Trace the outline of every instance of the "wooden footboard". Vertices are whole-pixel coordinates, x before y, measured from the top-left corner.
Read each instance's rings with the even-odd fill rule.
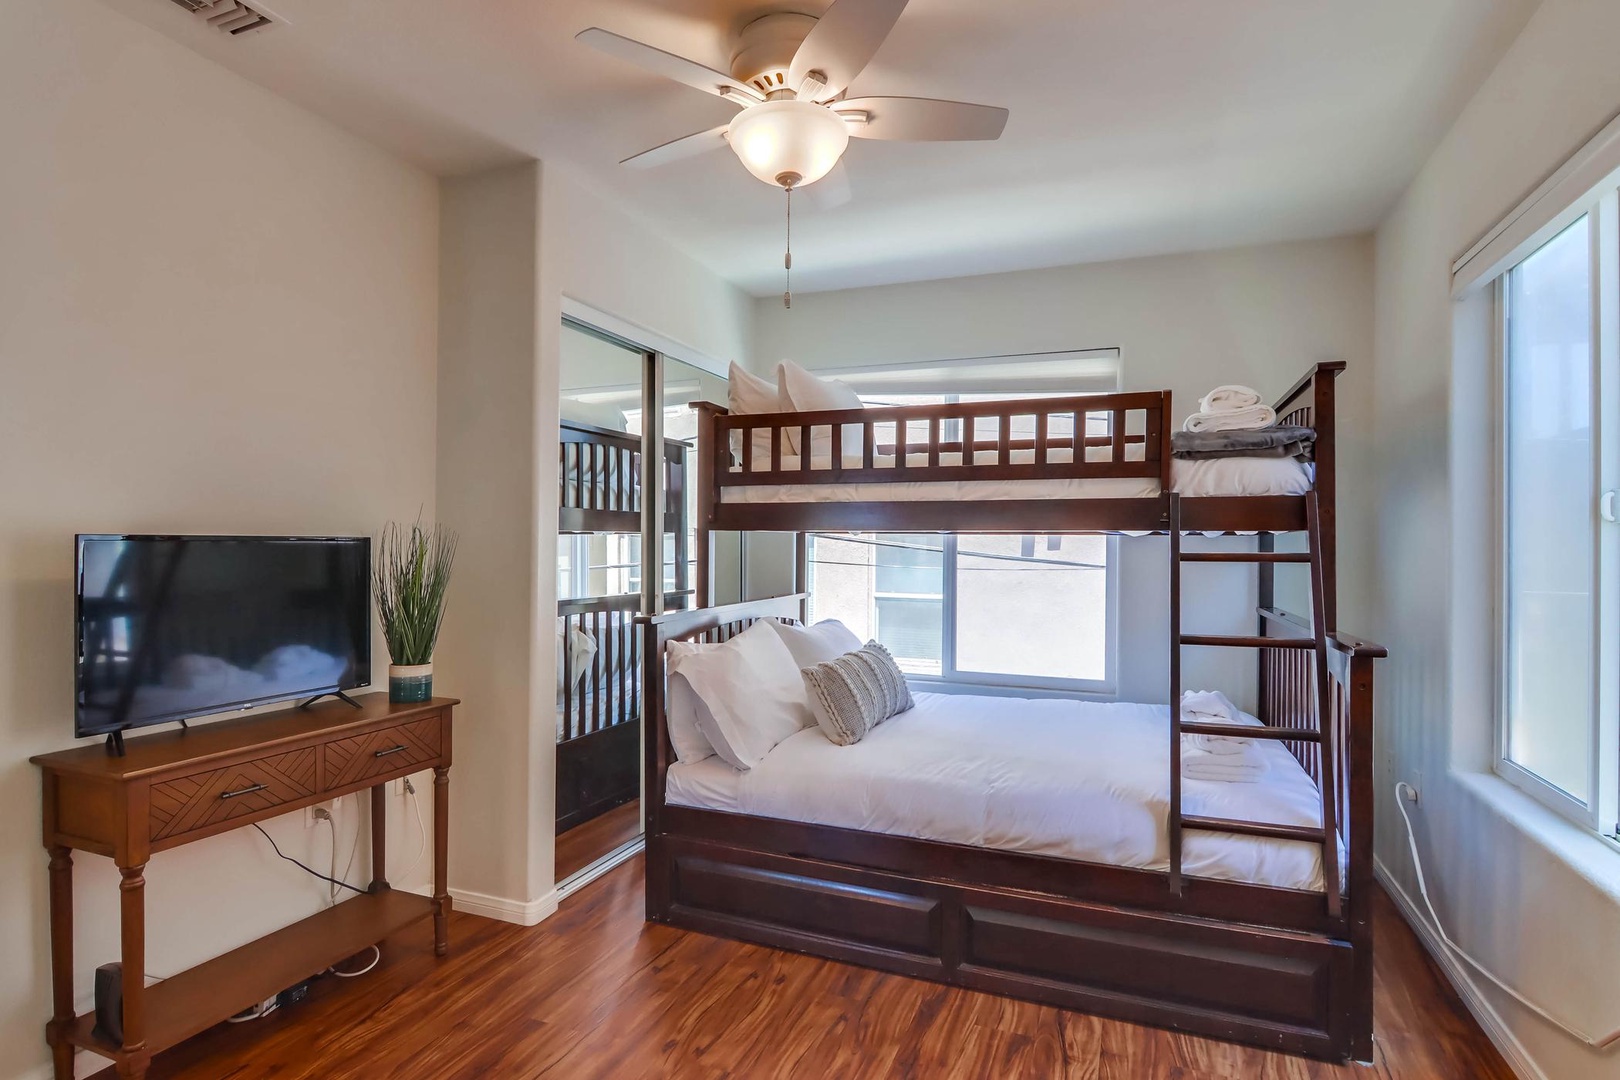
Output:
[[[665,804],[666,770],[673,759],[664,718],[664,647],[671,639],[725,640],[760,619],[798,619],[803,599],[800,595],[641,619],[646,645],[647,916],[650,920],[948,983],[1180,1030],[1331,1059],[1371,1059],[1371,663],[1383,650],[1340,636],[1331,663],[1334,708],[1327,745],[1338,755],[1349,855],[1343,911],[1332,915],[1323,894],[1191,877],[1176,896],[1165,873],[1087,863]],[[1316,720],[1308,709],[1314,677],[1308,668],[1278,667],[1264,693],[1269,722],[1301,727]]]

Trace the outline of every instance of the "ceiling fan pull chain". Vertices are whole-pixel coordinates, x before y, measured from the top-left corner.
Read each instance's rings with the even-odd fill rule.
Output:
[[[791,247],[791,204],[792,186],[785,188],[787,200],[786,227],[786,247],[784,259],[785,279],[785,290],[783,295],[784,307],[791,310],[791,270],[792,266]]]

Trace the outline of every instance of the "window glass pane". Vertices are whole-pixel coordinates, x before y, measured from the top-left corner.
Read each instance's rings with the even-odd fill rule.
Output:
[[[1102,682],[1107,676],[1107,538],[1098,536],[960,536],[956,568],[956,667],[960,671]]]
[[[1592,366],[1589,233],[1584,217],[1512,270],[1508,279],[1508,336],[1506,392],[1506,568],[1507,572],[1506,757],[1581,801],[1588,801],[1593,714],[1594,512]]]
[[[876,639],[888,649],[904,672],[941,675],[943,650],[943,539],[936,535],[888,535],[858,534],[847,536],[811,536],[810,541],[810,620],[834,618],[844,622],[860,639]]]

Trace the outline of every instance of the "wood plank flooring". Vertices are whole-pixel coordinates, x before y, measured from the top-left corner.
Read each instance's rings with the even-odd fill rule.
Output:
[[[574,873],[641,834],[640,799],[632,800],[557,836],[555,850],[555,880],[561,882]]]
[[[452,917],[450,957],[434,960],[429,934],[413,928],[385,944],[379,968],[354,980],[320,979],[307,1001],[260,1021],[219,1027],[155,1059],[152,1080],[379,1080],[383,1078],[564,1078],[801,1078],[827,1080],[842,1078],[1148,1080],[1511,1080],[1513,1076],[1381,892],[1377,909],[1376,1060],[1372,1067],[1331,1065],[985,995],[643,923],[641,859],[637,857],[581,891],[539,927],[523,928],[462,914]]]

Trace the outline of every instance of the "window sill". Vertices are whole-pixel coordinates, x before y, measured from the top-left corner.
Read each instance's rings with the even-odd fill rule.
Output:
[[[906,682],[915,691],[948,694],[973,695],[990,697],[1079,699],[1088,701],[1111,702],[1117,700],[1116,691],[1107,687],[1068,687],[1034,686],[998,683],[976,682],[925,675],[906,674]]]
[[[1620,844],[1569,820],[1520,790],[1507,780],[1493,773],[1453,771],[1452,777],[1474,797],[1566,865],[1575,873],[1616,902],[1620,904]]]

